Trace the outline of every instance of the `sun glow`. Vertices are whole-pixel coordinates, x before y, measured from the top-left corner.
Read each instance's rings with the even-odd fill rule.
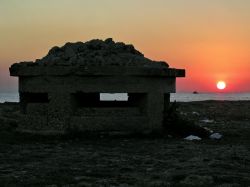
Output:
[[[218,81],[217,84],[217,88],[220,90],[222,90],[226,88],[226,83],[223,81]]]

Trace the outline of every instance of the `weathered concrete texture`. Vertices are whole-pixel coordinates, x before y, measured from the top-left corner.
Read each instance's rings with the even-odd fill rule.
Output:
[[[62,132],[69,129],[87,131],[161,131],[163,119],[163,114],[168,106],[170,93],[175,91],[175,83],[176,77],[185,77],[185,70],[182,70],[170,68],[166,62],[161,62],[153,61],[145,57],[131,45],[126,45],[120,42],[115,43],[111,38],[104,41],[100,40],[92,40],[88,42],[67,43],[62,47],[53,47],[46,56],[35,62],[24,62],[13,64],[10,69],[10,75],[19,77],[19,84],[20,102],[24,118],[23,122],[28,124],[28,128],[36,130],[54,130]],[[128,101],[120,102],[108,102],[100,101],[100,93],[128,93],[129,97]]]
[[[47,131],[47,132],[52,130],[52,127],[49,127],[48,124],[48,120],[47,116],[43,116],[30,114],[20,115],[20,123],[19,121],[17,130],[22,131]]]

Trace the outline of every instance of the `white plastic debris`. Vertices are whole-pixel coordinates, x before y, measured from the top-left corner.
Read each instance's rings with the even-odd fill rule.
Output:
[[[206,127],[203,127],[203,129],[204,129],[209,132],[210,132],[210,134],[214,133],[213,130],[210,129]]]
[[[214,139],[218,140],[222,138],[222,135],[219,133],[214,133],[209,136],[210,139]]]
[[[215,120],[203,119],[205,120],[200,120],[201,122],[208,123],[213,123],[214,121]]]
[[[200,114],[198,112],[194,111],[193,110],[192,114],[195,115],[199,116]]]
[[[201,138],[197,136],[191,135],[190,135],[185,138],[183,139],[186,140],[192,141],[195,140],[201,140]]]
[[[188,114],[186,113],[181,111],[180,114],[186,116]]]

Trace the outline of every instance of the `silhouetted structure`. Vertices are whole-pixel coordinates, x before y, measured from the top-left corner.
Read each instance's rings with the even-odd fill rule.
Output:
[[[35,62],[22,62],[14,64],[10,67],[10,75],[19,77],[19,85],[20,103],[23,115],[22,128],[30,130],[49,131],[53,130],[58,131],[64,131],[70,129],[85,131],[149,131],[162,129],[163,113],[168,107],[170,100],[170,93],[175,91],[176,77],[185,77],[185,70],[175,69],[169,68],[167,62],[157,62],[146,58],[131,45],[126,45],[120,42],[115,43],[111,38],[104,41],[100,40],[92,40],[88,42],[67,43],[61,48],[55,47],[50,50],[47,56]],[[100,93],[128,93],[128,101],[104,101],[100,100]]]

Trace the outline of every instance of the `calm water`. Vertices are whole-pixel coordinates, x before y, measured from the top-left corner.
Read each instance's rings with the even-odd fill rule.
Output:
[[[246,100],[250,100],[250,93],[229,93],[225,94],[221,93],[201,93],[197,94],[189,93],[174,93],[176,94],[171,94],[171,101],[179,101],[183,102],[196,101],[213,100],[226,100],[231,101]]]
[[[7,102],[18,102],[19,101],[19,97],[18,93],[0,93],[0,103]]]
[[[202,93],[198,94],[186,93],[173,93],[175,94],[171,94],[171,101],[176,101],[185,102],[194,101],[213,100],[227,100],[231,101],[244,100],[250,100],[250,93],[230,93],[226,94],[210,93]],[[7,102],[5,101],[12,102],[17,102],[19,101],[19,97],[17,93],[0,93],[0,103]],[[122,99],[117,97],[116,99],[118,100]],[[128,96],[123,96],[126,97]]]

